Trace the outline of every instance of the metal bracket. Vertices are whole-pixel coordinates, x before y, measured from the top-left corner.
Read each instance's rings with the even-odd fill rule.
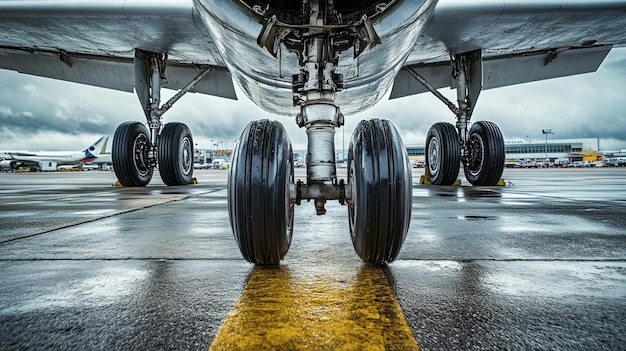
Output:
[[[69,67],[72,67],[72,64],[71,59],[69,55],[66,51],[62,50],[59,50],[58,56],[59,60],[65,64]]]
[[[200,71],[198,75],[183,88],[177,92],[177,93],[158,109],[159,116],[162,115],[172,107],[174,103],[175,103],[187,93],[196,85],[207,75],[216,69],[212,67],[210,67]]]
[[[292,89],[294,106],[307,104],[310,100],[322,97],[326,98],[344,89],[344,82],[343,75],[336,72],[339,63],[340,53],[351,48],[354,50],[353,57],[356,58],[368,48],[380,44],[381,40],[367,16],[363,16],[357,23],[346,25],[326,25],[327,19],[318,1],[311,1],[305,15],[309,15],[309,23],[300,25],[287,24],[279,21],[275,15],[269,18],[257,37],[257,44],[265,49],[276,58],[281,54],[281,43],[289,51],[297,54],[301,72],[292,76]]]
[[[406,67],[405,70],[415,79],[440,100],[457,116],[460,114],[460,111],[456,104],[447,98],[442,94],[423,77],[412,68],[410,67]]]
[[[302,199],[314,200],[317,215],[322,215],[326,213],[325,207],[324,206],[327,200],[338,200],[341,205],[345,205],[351,198],[351,188],[345,184],[345,182],[342,178],[337,184],[336,180],[333,184],[324,184],[320,183],[306,184],[299,180],[296,184],[292,185],[296,188],[291,191],[291,202],[300,206]]]
[[[262,47],[266,48],[274,57],[277,57],[282,42],[289,51],[299,53],[301,58],[305,46],[304,42],[308,39],[310,32],[314,32],[317,37],[321,33],[328,38],[333,52],[342,52],[352,47],[354,50],[353,57],[356,58],[369,47],[373,47],[381,43],[381,40],[367,16],[363,16],[360,21],[349,25],[319,25],[315,24],[297,25],[287,24],[279,21],[274,14],[267,22],[262,29],[257,39],[257,44]]]

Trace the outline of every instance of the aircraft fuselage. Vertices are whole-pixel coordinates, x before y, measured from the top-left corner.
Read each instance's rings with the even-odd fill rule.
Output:
[[[258,105],[273,114],[294,115],[298,110],[292,103],[292,77],[301,73],[300,55],[308,55],[306,48],[298,53],[300,41],[318,36],[333,41],[339,55],[336,68],[343,76],[343,80],[348,90],[336,94],[335,101],[345,115],[360,112],[372,106],[381,99],[392,83],[395,76],[405,62],[421,31],[434,11],[436,1],[431,0],[409,1],[394,1],[393,6],[374,8],[370,16],[364,15],[359,21],[366,21],[372,26],[365,29],[356,22],[339,24],[315,23],[285,23],[278,20],[275,26],[275,37],[262,37],[265,20],[259,9],[253,10],[233,1],[225,2],[214,0],[198,0],[197,4],[203,20],[209,29],[224,60],[233,76],[248,97]],[[361,42],[355,46],[351,45],[341,48],[342,40],[358,40],[342,33],[358,31],[362,38],[368,28],[380,39],[376,44]],[[369,45],[366,50],[357,53],[359,46]],[[269,50],[275,50],[275,57]],[[347,12],[343,17],[349,17]]]

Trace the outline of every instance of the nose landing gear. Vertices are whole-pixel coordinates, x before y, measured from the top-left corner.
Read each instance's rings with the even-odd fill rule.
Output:
[[[411,171],[405,149],[397,131],[389,121],[377,119],[362,121],[350,141],[349,172],[348,182],[337,179],[334,141],[335,129],[343,125],[344,118],[335,102],[336,93],[344,89],[343,73],[338,72],[341,57],[339,53],[354,47],[352,60],[368,47],[376,46],[380,40],[366,18],[354,25],[338,26],[325,26],[324,2],[311,1],[305,18],[309,18],[310,27],[285,25],[274,18],[266,26],[259,37],[259,44],[269,49],[271,54],[276,56],[275,48],[282,42],[288,50],[297,53],[300,72],[292,76],[293,105],[301,107],[296,120],[299,126],[307,129],[307,181],[294,183],[291,148],[282,128],[275,122],[260,121],[250,124],[239,139],[229,176],[229,213],[235,238],[243,255],[248,261],[258,264],[278,264],[287,251],[291,240],[294,204],[300,204],[302,199],[313,200],[317,216],[326,214],[325,203],[329,200],[337,200],[342,204],[348,204],[350,230],[356,251],[365,262],[380,264],[390,262],[397,257],[408,230],[411,210]]]

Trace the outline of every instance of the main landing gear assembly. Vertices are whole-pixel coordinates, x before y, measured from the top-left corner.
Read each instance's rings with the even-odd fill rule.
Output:
[[[457,120],[456,126],[449,123],[435,123],[427,133],[425,153],[426,169],[426,179],[431,183],[437,185],[451,185],[455,182],[462,162],[466,179],[474,186],[492,186],[498,184],[504,169],[505,157],[505,148],[502,134],[498,126],[491,122],[482,121],[476,122],[468,129],[471,116],[482,87],[482,60],[480,50],[451,56],[452,78],[456,83],[458,106],[443,96],[424,78],[412,69],[407,67],[408,72],[420,83],[448,106],[455,115]]]
[[[212,70],[211,68],[204,69],[185,87],[167,102],[161,106],[160,92],[167,59],[165,55],[136,49],[134,62],[135,70],[135,87],[146,116],[148,128],[142,123],[134,121],[127,121],[118,126],[114,135],[112,150],[112,160],[115,173],[121,185],[131,187],[140,187],[145,186],[151,181],[155,167],[159,164],[159,173],[163,182],[169,186],[190,184],[193,180],[193,140],[191,132],[185,124],[176,122],[162,124],[162,116],[168,109]]]

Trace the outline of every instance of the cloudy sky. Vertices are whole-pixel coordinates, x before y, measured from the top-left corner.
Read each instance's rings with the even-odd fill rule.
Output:
[[[472,120],[489,120],[499,124],[506,139],[545,140],[541,129],[552,129],[554,139],[573,138],[600,138],[600,147],[604,150],[626,149],[626,95],[622,84],[626,75],[626,48],[612,50],[597,72],[588,74],[483,91],[478,101]],[[133,94],[25,75],[0,69],[0,150],[76,150],[84,148],[103,135],[113,135],[118,124],[127,120],[145,121],[137,97]],[[165,121],[180,121],[188,124],[194,134],[194,142],[201,148],[208,148],[219,139],[229,148],[250,120],[264,118],[276,119],[282,122],[288,130],[295,150],[305,150],[307,134],[296,126],[294,118],[271,115],[263,111],[238,92],[239,102],[197,94],[187,94],[165,114]],[[347,145],[353,128],[360,119],[370,117],[383,117],[392,120],[400,131],[406,145],[424,144],[426,131],[437,121],[454,122],[454,115],[431,93],[388,101],[384,99],[373,108],[359,115],[347,117],[346,127],[337,131],[337,150]],[[442,93],[451,99],[455,99],[455,90],[441,89]],[[165,90],[162,95],[164,101],[175,93]]]

